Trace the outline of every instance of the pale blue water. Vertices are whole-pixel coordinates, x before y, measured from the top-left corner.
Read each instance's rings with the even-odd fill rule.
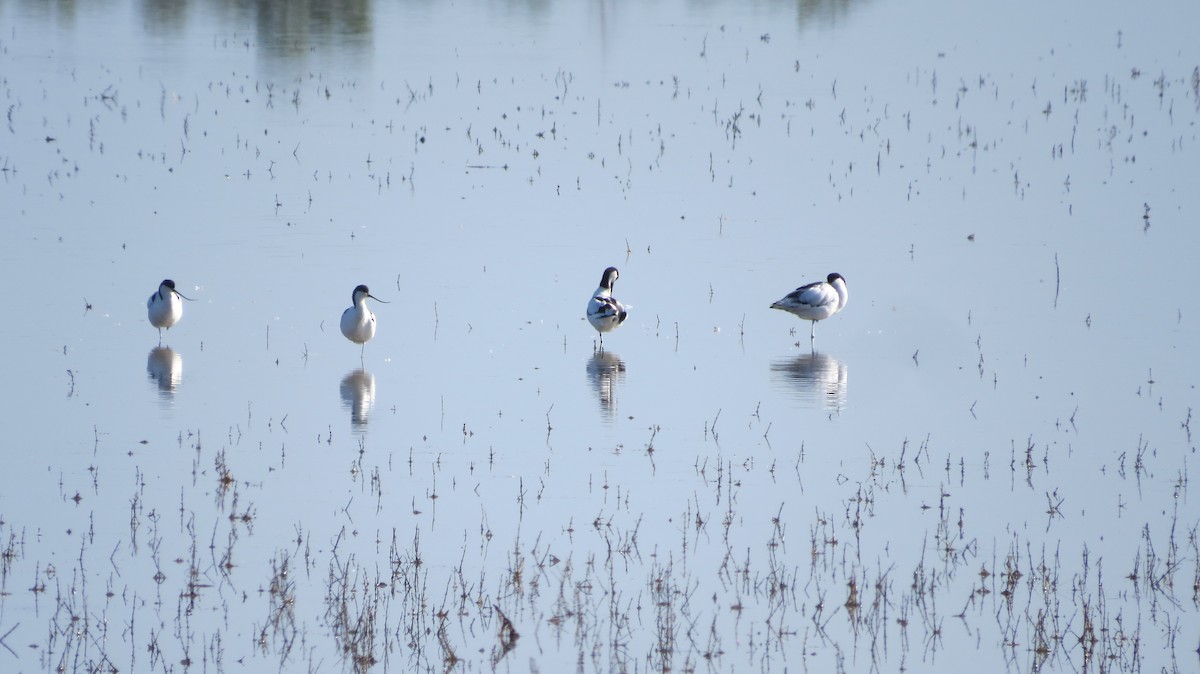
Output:
[[[0,236],[5,452],[0,503],[0,671],[231,669],[613,671],[1051,670],[1189,671],[1199,666],[1197,514],[1189,493],[1198,376],[1195,269],[1200,83],[1194,3],[993,6],[872,2],[851,4],[723,3],[343,3],[328,11],[314,4],[0,3]],[[849,280],[850,304],[808,338],[809,324],[767,307],[795,287],[837,270]],[[634,309],[599,354],[583,311],[604,267],[621,268],[615,295]],[[370,284],[380,330],[361,357],[336,324],[356,284]],[[166,277],[195,300],[161,341],[145,319],[145,300]]]

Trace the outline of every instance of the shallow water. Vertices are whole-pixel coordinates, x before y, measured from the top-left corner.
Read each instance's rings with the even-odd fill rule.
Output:
[[[884,0],[864,3],[531,3],[227,5],[223,3],[0,4],[0,79],[6,116],[0,155],[0,274],[9,321],[0,322],[7,443],[0,507],[0,671],[276,668],[284,670],[844,670],[1191,671],[1200,665],[1200,520],[1189,493],[1198,376],[1195,270],[1200,65],[1190,32],[1200,13],[1191,3],[1031,5],[1006,11],[968,2],[920,6]],[[791,290],[835,270],[849,279],[848,308],[815,328],[767,306]],[[606,265],[622,269],[615,295],[634,308],[600,353],[583,309]],[[339,334],[338,319],[357,283],[370,285],[380,329],[363,353]],[[165,277],[190,297],[181,322],[160,337],[146,321],[145,299]]]

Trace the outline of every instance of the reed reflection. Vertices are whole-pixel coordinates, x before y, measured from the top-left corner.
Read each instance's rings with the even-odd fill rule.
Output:
[[[376,395],[374,376],[364,369],[360,368],[348,373],[342,380],[340,384],[340,394],[344,406],[349,409],[351,414],[350,419],[352,427],[356,429],[365,430],[369,413],[374,403]]]
[[[799,399],[815,407],[819,407],[829,411],[839,411],[846,406],[848,379],[848,368],[843,362],[830,355],[817,352],[812,352],[789,358],[775,360],[770,365],[772,380],[783,384],[794,391]]]
[[[192,3],[175,0],[141,0],[139,8],[143,25],[150,34],[172,36],[186,33],[190,22],[206,20],[239,34],[248,27],[253,27],[256,47],[274,50],[283,55],[302,57],[313,47],[340,41],[369,38],[373,31],[373,2],[368,0],[261,0],[251,3],[220,0]]]
[[[166,401],[172,401],[176,390],[181,383],[183,362],[181,355],[170,347],[158,346],[151,349],[147,357],[147,373],[150,380],[154,382],[158,390],[160,398]]]
[[[616,354],[609,351],[595,351],[587,363],[586,370],[592,389],[596,392],[605,421],[610,422],[615,418],[617,411],[617,393],[620,382],[624,379],[626,367],[621,358]]]

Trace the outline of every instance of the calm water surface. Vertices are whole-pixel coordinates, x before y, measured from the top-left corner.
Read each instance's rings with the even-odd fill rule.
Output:
[[[318,3],[0,2],[0,222],[5,458],[0,484],[0,671],[963,671],[1193,671],[1200,666],[1200,516],[1189,491],[1200,362],[1197,358],[1200,71],[1196,3],[992,5],[879,1],[852,3]],[[766,307],[796,287],[836,271],[849,279],[847,310],[816,327]],[[602,350],[582,314],[606,266],[621,268],[615,295],[634,308]],[[380,329],[362,355],[337,324],[357,283],[370,285]],[[182,321],[160,337],[146,320],[145,300],[166,277],[190,297]]]

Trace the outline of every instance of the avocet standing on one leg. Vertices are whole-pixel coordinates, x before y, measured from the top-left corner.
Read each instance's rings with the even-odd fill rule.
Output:
[[[182,318],[183,308],[181,298],[190,300],[177,291],[173,280],[166,279],[161,282],[157,291],[148,298],[147,305],[148,317],[150,324],[159,330],[160,342],[163,328],[168,329],[177,323]]]
[[[815,322],[828,318],[841,311],[848,301],[848,289],[844,278],[839,273],[830,273],[825,281],[811,283],[800,287],[778,301],[772,304],[770,308],[786,311],[811,322],[810,340],[815,341]]]
[[[366,285],[358,285],[352,293],[352,306],[343,312],[340,322],[340,330],[346,338],[355,343],[362,345],[362,351],[360,357],[365,353],[365,343],[371,340],[376,332],[376,318],[372,311],[367,307],[366,300],[370,298],[383,303],[387,303],[372,295]]]
[[[626,320],[628,313],[628,308],[611,296],[619,273],[615,267],[609,267],[603,273],[600,284],[589,301],[586,315],[589,322],[597,331],[600,335],[600,347],[603,348],[603,334],[612,331]]]

